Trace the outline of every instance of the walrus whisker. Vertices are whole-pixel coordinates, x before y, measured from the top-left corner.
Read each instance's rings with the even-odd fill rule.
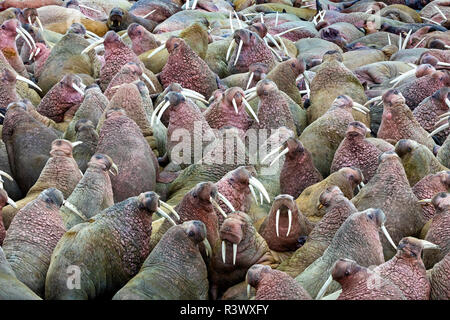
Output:
[[[172,225],[176,226],[177,225],[173,219],[164,211],[160,208],[158,206],[157,211],[157,212],[164,218],[169,221]]]
[[[42,89],[36,84],[32,81],[22,76],[17,74],[16,76],[16,80],[19,80],[24,82],[39,90],[41,93],[42,91]]]
[[[450,125],[447,121],[447,123],[439,127],[427,135],[427,137],[430,137],[445,130],[450,127]]]

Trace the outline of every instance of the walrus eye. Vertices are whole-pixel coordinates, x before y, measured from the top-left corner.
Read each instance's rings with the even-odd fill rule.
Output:
[[[3,30],[6,29],[5,25],[2,25],[1,27]]]
[[[373,216],[374,215],[370,214],[368,215],[369,219],[373,220]]]
[[[411,252],[411,256],[413,257],[417,257],[417,255],[413,252]]]
[[[350,274],[350,273],[347,269],[345,272],[345,276],[349,276]]]
[[[188,234],[189,237],[193,237],[195,235],[194,231],[190,230]]]

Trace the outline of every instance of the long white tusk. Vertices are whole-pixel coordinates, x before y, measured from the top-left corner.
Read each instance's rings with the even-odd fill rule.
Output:
[[[263,158],[260,162],[260,163],[264,163],[268,158],[277,153],[283,149],[283,146],[282,145],[273,150]]]
[[[149,77],[144,73],[142,73],[142,79],[143,77],[145,81],[151,86],[154,91],[156,91],[156,87],[155,86]]]
[[[159,200],[160,206],[161,206],[169,210],[177,219],[178,220],[180,220],[180,216],[179,215],[172,206],[161,200]]]
[[[194,10],[197,4],[197,1],[199,0],[194,0],[194,2],[193,2],[191,10]]]
[[[421,39],[414,47],[415,48],[417,48],[419,44],[420,44],[425,40],[427,39],[425,37]]]
[[[322,298],[321,300],[337,300],[341,293],[342,293],[342,289],[339,290],[334,292]]]
[[[31,15],[30,17],[29,15],[27,20],[29,25],[32,26],[33,25],[31,19]]]
[[[233,12],[238,22],[239,26],[239,28],[242,28],[242,24],[235,10],[233,10]]]
[[[254,73],[255,72],[250,72],[250,75],[246,86],[246,90],[248,89],[253,79]]]
[[[418,203],[423,204],[425,204],[432,203],[432,199],[421,199],[423,200],[419,200]]]
[[[445,100],[445,101],[448,107],[450,108],[450,101],[447,97]]]
[[[202,94],[193,90],[186,88],[182,88],[183,91],[185,91],[189,92],[194,95],[198,96],[200,98],[205,99],[205,96]]]
[[[142,18],[146,19],[146,18],[156,11],[156,10],[157,9],[153,10],[143,16]]]
[[[402,48],[402,36],[400,32],[399,36],[398,45],[398,49],[401,50]]]
[[[234,38],[230,43],[229,48],[228,46],[226,57],[226,58],[227,63],[230,57],[231,53],[231,52],[233,45],[235,42]]]
[[[229,200],[222,194],[219,192],[217,192],[218,197],[219,197],[221,201],[222,199],[222,203],[223,201],[224,203],[232,212],[235,211],[235,210],[233,206]]]
[[[250,177],[249,182],[252,185],[262,193],[266,199],[268,203],[270,203],[270,199],[269,195],[267,191],[263,185],[259,180],[254,177]]]
[[[96,34],[95,33],[88,30],[86,30],[86,34],[92,36],[92,37],[98,39],[96,40],[100,40],[103,39]]]
[[[277,34],[276,35],[276,36],[280,36],[279,37],[289,32],[296,30],[306,28],[303,26],[298,26],[300,27],[295,27],[284,31]]]
[[[211,197],[210,196],[210,201],[217,210],[226,218],[227,218],[227,215],[216,201]]]
[[[258,204],[258,202],[255,191],[252,185],[249,185],[249,188],[254,199],[256,204]]]
[[[231,33],[234,33],[234,30],[232,22],[232,14],[230,10],[229,15],[229,21],[230,25]]]
[[[42,89],[36,84],[32,81],[22,76],[18,75],[16,75],[16,79],[27,83],[28,84],[42,92]]]
[[[329,286],[333,280],[332,275],[330,275],[319,291],[316,297],[316,301],[317,300],[323,299],[322,298],[327,290]]]
[[[113,176],[116,176],[117,175],[119,171],[117,166],[114,162],[111,166],[111,169],[110,167],[109,171]],[[112,171],[114,170],[115,172]]]
[[[256,92],[253,92],[246,96],[246,99],[248,102],[252,100],[258,96]]]
[[[434,6],[435,8],[438,12],[444,19],[445,20],[447,20],[447,18],[441,10],[435,5]]]
[[[247,286],[247,298],[250,298],[251,287],[248,283]]]
[[[406,49],[407,44],[412,31],[412,29],[410,29],[405,38],[403,44],[402,48],[403,50]]]
[[[88,52],[92,49],[93,49],[98,46],[104,42],[104,39],[101,39],[99,40],[95,42],[94,42],[85,48],[81,53],[82,54],[84,54]]]
[[[367,113],[363,110],[359,108],[356,106],[352,106],[352,110],[353,109],[362,113],[366,115]]]
[[[269,46],[267,46],[274,54],[279,60],[281,63],[282,59],[278,53],[272,48]]]
[[[276,12],[275,23],[275,28],[278,24],[278,11]]]
[[[369,111],[371,110],[366,107],[356,102],[353,102],[353,105],[359,108],[360,109],[361,109],[366,112],[371,112]]]
[[[276,219],[275,223],[276,233],[277,237],[279,237],[279,223],[280,213],[280,209],[278,209],[276,213],[276,215],[275,219]]]
[[[381,227],[381,229],[383,233],[390,243],[394,248],[396,251],[397,249],[397,247],[389,234],[384,224]]]
[[[247,95],[250,93],[256,92],[257,88],[256,90],[256,87],[252,87],[252,88],[247,89],[243,92]]]
[[[192,93],[184,91],[183,89],[181,93],[181,94],[186,97],[188,97],[192,99],[201,101],[202,102],[207,105],[208,105],[208,101],[204,99],[192,94]]]
[[[430,242],[426,240],[421,239],[420,241],[423,247],[423,249],[439,249],[441,248],[437,245]]]
[[[305,75],[305,81],[304,81],[307,94],[308,97],[310,97],[310,92],[309,81],[306,76],[306,73]]]
[[[164,211],[160,208],[158,206],[157,211],[158,213],[171,223],[175,226],[176,224],[174,220]]]
[[[84,96],[84,93],[79,86],[74,83],[72,83],[72,88],[77,91],[77,92],[83,96]]]
[[[104,12],[101,11],[96,9],[80,4],[78,6],[82,8],[83,8],[94,11],[95,12],[100,13],[100,14]]]
[[[450,63],[443,62],[439,61],[438,63],[437,61],[437,65],[450,67]]]
[[[274,43],[278,50],[281,50],[281,48],[278,43],[273,36],[268,33],[267,32],[266,36],[270,41]]]
[[[149,59],[158,53],[164,50],[165,48],[165,43],[163,44],[152,51],[147,57]]]
[[[365,106],[369,104],[377,101],[381,101],[382,100],[382,96],[379,96],[375,97],[367,101],[364,105]]]
[[[269,166],[271,166],[275,163],[276,163],[279,158],[281,158],[281,157],[289,152],[289,149],[287,148],[285,148],[282,152],[278,154],[270,164]]]
[[[82,220],[86,221],[88,220],[86,216],[79,211],[78,210],[75,206],[66,200],[64,200],[63,205],[71,211],[79,216]]]
[[[161,108],[167,104],[168,105],[170,105],[170,102],[163,99],[154,110],[151,117],[151,126],[153,126],[155,118],[155,117],[158,113]]]
[[[259,192],[260,198],[260,204],[263,205],[263,196],[261,192]]]
[[[37,22],[39,27],[41,31],[41,35],[46,45],[51,48],[54,46],[48,41],[47,40],[45,36],[45,34],[43,26],[38,16],[36,16],[36,22]]]
[[[446,118],[450,116],[450,112],[446,112],[448,113],[445,113],[441,115],[438,117],[439,119]]]
[[[24,35],[28,37],[32,44],[34,48],[36,48],[36,44],[33,38],[24,28],[20,27],[19,28],[23,33]]]
[[[237,264],[236,263],[237,249],[237,244],[233,243],[233,265]]]
[[[242,100],[245,106],[256,121],[258,124],[259,122],[259,120],[256,114],[246,99],[243,96]]]
[[[430,133],[429,133],[427,137],[430,137],[438,133],[447,129],[448,127],[449,129],[450,124],[448,123],[445,124],[439,127]]]
[[[390,81],[390,83],[399,82],[404,79],[414,74],[415,74],[416,70],[414,69],[412,69],[404,73]]]
[[[16,209],[18,208],[17,205],[12,199],[8,197],[7,199],[7,203],[12,206],[12,207]]]
[[[161,109],[157,117],[157,123],[160,122],[163,115],[165,111],[169,108],[170,104],[169,100],[168,103],[164,104],[164,105]]]
[[[234,62],[234,65],[236,65],[240,55],[243,44],[243,43],[242,39],[239,43],[238,50],[236,56],[236,58]]]
[[[264,23],[263,13],[261,11],[260,15],[261,23]]]
[[[226,245],[224,240],[222,240],[222,260],[225,265],[226,263]]]
[[[76,141],[71,143],[72,147],[73,148],[83,143],[83,141]]]
[[[389,33],[387,35],[388,40],[388,44],[391,45],[392,45],[391,39]]]
[[[207,257],[211,257],[212,255],[212,249],[210,244],[207,238],[206,238],[201,242],[204,244]]]
[[[233,106],[236,113],[237,115],[239,113],[236,101],[235,102],[235,98],[233,98],[232,101]]]
[[[291,229],[292,223],[292,213],[290,209],[288,209],[288,230],[286,236],[287,237],[288,237]]]
[[[431,22],[435,24],[439,25],[441,24],[431,19],[424,17],[420,16],[422,17],[420,18]]]
[[[289,53],[285,44],[284,45],[284,41],[280,38],[282,37],[277,36],[279,40],[283,47],[283,51],[284,51],[286,55],[290,57]]]
[[[186,0],[185,6],[186,4],[185,9],[188,10],[190,9],[189,4],[189,0]]]
[[[20,37],[22,37],[27,44],[30,48],[32,51],[33,49],[33,48],[27,37],[23,34],[19,28],[16,28],[16,31]]]

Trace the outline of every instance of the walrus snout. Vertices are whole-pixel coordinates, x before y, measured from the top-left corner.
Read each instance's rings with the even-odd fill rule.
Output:
[[[53,157],[56,156],[67,156],[71,157],[72,155],[72,151],[73,147],[71,142],[67,140],[63,139],[57,139],[52,142],[51,147],[50,155]]]
[[[413,150],[413,146],[411,143],[412,140],[404,139],[402,139],[398,141],[395,147],[395,151],[399,157],[403,157],[405,155],[409,153]]]
[[[249,268],[247,272],[246,279],[247,284],[255,288],[256,288],[258,284],[262,277],[262,273],[263,274],[270,271],[271,270],[270,266],[258,264],[255,264]]]
[[[153,191],[149,192],[142,193],[138,196],[139,206],[141,209],[145,209],[151,213],[156,212],[159,206],[159,195]]]
[[[64,197],[61,191],[55,188],[48,188],[41,192],[41,193],[38,198],[47,203],[56,205],[57,207],[61,207],[64,201]]]
[[[193,221],[188,221],[183,223],[182,226],[184,229],[188,237],[192,239],[193,242],[197,244],[201,242],[203,242],[206,237],[207,233],[206,227],[203,222],[202,222],[198,220],[191,220]]]
[[[333,279],[337,281],[342,280],[345,278],[350,276],[358,272],[361,268],[355,261],[348,259],[340,258],[340,259],[336,261],[332,269],[332,273],[331,274]]]
[[[170,103],[170,106],[176,106],[181,103],[185,102],[185,98],[181,93],[177,92],[170,92],[166,94],[165,99],[167,101]]]
[[[329,186],[323,191],[319,197],[319,206],[321,205],[325,207],[328,207],[333,199],[338,196],[344,196],[344,195],[338,186]]]
[[[375,223],[378,227],[382,227],[384,224],[386,220],[386,217],[384,212],[383,211],[383,210],[377,208],[375,209],[371,208],[366,210],[366,214],[369,219],[375,222]]]

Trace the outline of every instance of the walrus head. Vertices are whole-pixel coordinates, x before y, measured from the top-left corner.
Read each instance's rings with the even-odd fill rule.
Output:
[[[437,249],[440,247],[428,241],[411,237],[404,237],[399,243],[396,256],[399,258],[417,260],[421,260],[422,250],[425,249]]]
[[[126,13],[123,9],[116,7],[110,11],[110,13],[108,19],[107,24],[110,30],[113,30],[117,32],[123,30],[124,30],[128,27],[123,23],[125,18],[126,14]]]
[[[267,96],[272,93],[278,91],[278,88],[276,84],[272,81],[268,79],[264,79],[257,84],[256,88],[256,92],[259,97],[266,96]]]
[[[348,259],[341,258],[334,263],[332,270],[332,278],[336,281],[340,282],[344,280],[344,279],[353,275],[360,271],[361,271],[362,268],[355,261]]]
[[[74,145],[79,145],[77,144],[73,144],[69,141],[64,139],[57,139],[52,142],[51,147],[50,155],[53,157],[59,156],[72,157],[72,150]]]
[[[184,39],[174,36],[173,36],[167,40],[165,44],[166,48],[170,54],[174,52],[175,50],[175,49],[184,47],[187,45]]]
[[[0,75],[2,83],[15,83],[16,81],[16,74],[11,70],[7,68],[6,67]]]
[[[110,171],[113,175],[117,175],[118,173],[118,169],[117,165],[115,165],[112,159],[108,155],[102,154],[97,153],[92,156],[88,164],[88,167],[96,167],[101,169],[106,172],[106,171]]]
[[[158,210],[159,206],[159,195],[154,192],[144,192],[146,193],[142,193],[138,196],[139,208],[144,209],[145,209],[151,213],[155,212]]]
[[[369,130],[362,122],[357,121],[349,123],[346,133],[346,136],[349,137],[356,137],[358,136],[363,137],[367,136],[365,135],[370,132],[370,128]]]
[[[329,186],[323,191],[319,197],[319,204],[320,208],[322,206],[326,208],[329,207],[334,199],[339,196],[344,196],[344,195],[338,186]]]
[[[52,205],[56,205],[57,207],[61,207],[64,201],[64,197],[61,191],[55,188],[48,188],[41,192],[39,196],[38,195],[38,199]]]
[[[402,94],[396,89],[390,89],[392,90],[388,90],[385,94],[384,92],[383,97],[382,95],[383,104],[387,106],[394,106],[401,105],[405,104],[406,101]]]
[[[258,284],[261,280],[264,274],[268,273],[272,270],[270,266],[258,264],[255,264],[248,269],[246,276],[246,283],[252,287],[257,288]]]

